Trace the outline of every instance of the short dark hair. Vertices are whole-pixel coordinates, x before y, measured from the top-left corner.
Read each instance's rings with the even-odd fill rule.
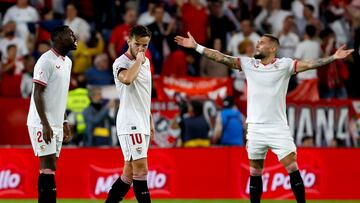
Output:
[[[305,4],[305,8],[306,7],[312,12],[314,12],[315,9],[313,5],[309,4]]]
[[[143,37],[151,37],[151,35],[152,35],[150,30],[145,26],[139,25],[135,26],[130,30],[129,36],[130,38]]]
[[[271,42],[275,43],[278,47],[280,44],[279,39],[273,35],[271,34],[264,34],[261,36],[269,38]]]
[[[193,111],[193,112],[196,117],[199,116],[203,115],[203,103],[201,101],[197,100],[191,100],[190,103],[191,107],[192,105]]]
[[[12,48],[16,48],[18,47],[14,44],[11,44],[7,46],[7,51],[10,51],[8,50]]]
[[[322,40],[323,39],[331,35],[334,35],[335,34],[333,30],[329,27],[325,27],[320,33],[319,36]]]
[[[65,31],[71,28],[69,28],[69,27],[65,25],[60,25],[62,26],[58,26],[53,29],[51,33],[51,40],[54,42],[57,38],[59,36],[65,34]]]
[[[307,25],[305,28],[305,33],[311,38],[315,37],[317,30],[315,26],[311,25]]]

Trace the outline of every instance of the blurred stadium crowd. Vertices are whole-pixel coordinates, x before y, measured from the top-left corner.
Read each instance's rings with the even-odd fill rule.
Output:
[[[359,54],[360,32],[360,0],[231,0],[227,1],[215,0],[57,0],[0,0],[1,21],[0,44],[1,63],[0,68],[0,96],[10,98],[16,97],[29,98],[32,90],[32,76],[34,64],[40,55],[51,48],[50,31],[57,25],[68,25],[78,37],[78,49],[69,56],[73,61],[72,77],[68,101],[69,119],[73,125],[74,145],[91,146],[117,145],[113,135],[118,100],[115,92],[113,96],[106,96],[103,91],[112,87],[114,83],[111,64],[114,60],[127,50],[127,35],[131,27],[137,24],[148,26],[153,35],[147,54],[152,63],[153,80],[166,76],[177,78],[190,76],[195,77],[222,78],[227,77],[233,80],[234,97],[226,97],[212,129],[209,125],[203,113],[203,103],[196,100],[183,103],[178,101],[180,112],[171,122],[172,130],[180,135],[174,146],[208,146],[215,143],[225,145],[243,145],[243,134],[233,132],[243,132],[244,117],[234,105],[234,98],[246,98],[246,84],[244,75],[201,56],[194,51],[180,48],[173,42],[174,35],[185,35],[189,30],[199,43],[231,55],[252,56],[257,42],[262,33],[270,33],[278,37],[281,44],[277,56],[309,60],[330,55],[342,44],[355,49],[353,56],[344,61],[338,61],[320,69],[298,74],[291,79],[289,90],[290,94],[301,94],[301,92],[313,92],[311,100],[322,99],[355,99],[360,97],[359,85],[360,58]],[[307,146],[312,146],[314,141],[309,136],[302,143]],[[152,97],[156,99],[156,86]]]

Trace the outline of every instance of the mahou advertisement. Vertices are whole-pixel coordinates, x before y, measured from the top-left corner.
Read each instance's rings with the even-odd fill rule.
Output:
[[[150,149],[148,159],[149,165],[148,184],[152,198],[204,198],[208,199],[217,198],[245,199],[249,198],[249,167],[245,148],[230,147],[226,148],[219,147],[215,148],[194,148]],[[56,177],[58,198],[81,198],[104,199],[112,184],[121,174],[123,161],[120,149],[107,148],[68,149],[64,148],[58,161]],[[360,181],[360,177],[352,174],[358,174],[357,170],[360,166],[355,160],[360,160],[360,149],[340,149],[298,148],[298,163],[308,199],[360,199],[360,193],[355,189]],[[31,149],[0,149],[0,198],[37,198],[37,182],[39,161],[34,156]],[[288,175],[273,153],[268,152],[263,173],[263,198],[268,199],[293,199],[291,188]],[[133,200],[134,196],[131,188],[126,197]],[[348,163],[352,163],[353,167],[348,167]]]

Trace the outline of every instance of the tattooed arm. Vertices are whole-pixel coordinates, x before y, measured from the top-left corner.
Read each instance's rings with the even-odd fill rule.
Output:
[[[205,47],[203,55],[210,59],[215,61],[226,65],[230,68],[234,69],[238,69],[241,70],[239,58],[227,55],[222,53],[217,50],[206,48]]]
[[[237,57],[230,56],[222,53],[216,50],[207,48],[204,48],[203,55],[210,59],[220,63],[222,63],[226,65],[230,68],[237,69],[241,70],[239,58]],[[175,38],[175,42],[179,45],[184,47],[189,48],[197,49],[197,46],[202,46],[198,44],[197,44],[192,35],[188,32],[188,34],[187,32],[188,38],[187,38],[180,36],[176,36]]]
[[[344,59],[354,51],[354,49],[345,50],[345,45],[343,45],[337,50],[335,54],[327,57],[313,60],[306,61],[304,60],[298,61],[297,65],[296,66],[296,71],[298,72],[302,72],[308,70],[317,68],[328,64],[338,59]]]

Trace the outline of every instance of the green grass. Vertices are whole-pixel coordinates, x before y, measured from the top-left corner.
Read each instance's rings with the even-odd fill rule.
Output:
[[[151,202],[156,203],[249,203],[249,201],[247,200],[154,200]],[[96,200],[91,200],[71,199],[63,199],[56,202],[61,203],[104,203],[104,201]],[[319,200],[313,201],[306,201],[309,203],[360,203],[360,200],[346,200],[348,201],[342,200],[325,200],[317,201]],[[24,200],[20,199],[22,200],[0,200],[0,203],[35,203],[38,201],[34,200]],[[292,200],[287,200],[277,201],[273,200],[273,201],[268,200],[268,201],[264,200],[263,203],[293,203],[296,201]],[[124,203],[136,203],[136,201],[124,201]]]

